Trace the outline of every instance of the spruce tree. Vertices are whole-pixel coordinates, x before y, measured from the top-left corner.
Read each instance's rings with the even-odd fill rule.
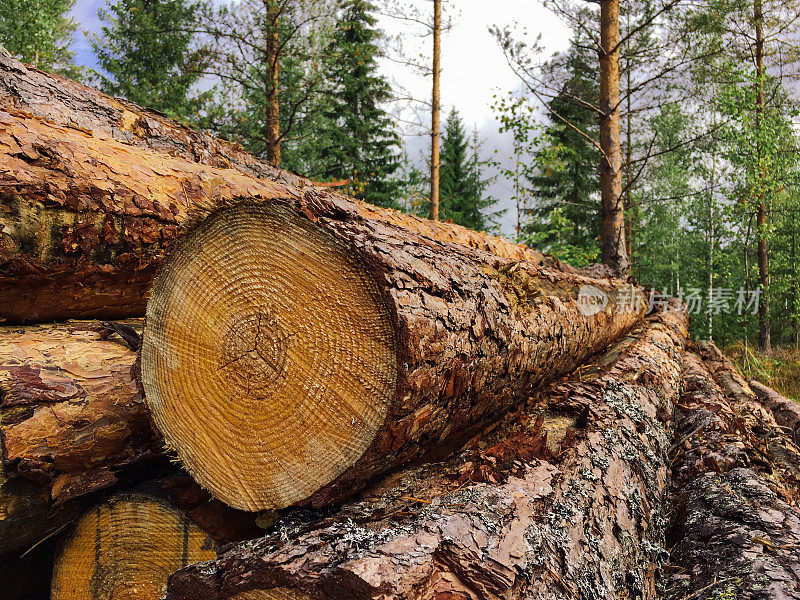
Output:
[[[598,243],[601,219],[598,200],[599,176],[597,168],[599,153],[595,145],[575,129],[577,128],[593,137],[597,135],[597,115],[581,101],[596,102],[597,79],[596,68],[583,46],[574,43],[568,52],[558,58],[561,64],[555,67],[564,73],[564,82],[559,94],[548,102],[548,114],[556,114],[545,127],[541,145],[534,155],[535,169],[529,180],[534,203],[529,212],[531,217],[524,228],[525,238],[530,243],[556,253],[562,258],[578,263],[590,262],[597,259],[599,252]]]
[[[56,72],[76,79],[80,78],[81,70],[73,64],[74,54],[70,48],[77,25],[74,20],[67,16],[75,0],[1,0],[0,5],[0,43],[10,52],[24,62],[47,71]]]
[[[344,0],[328,51],[328,75],[331,88],[331,104],[324,114],[327,121],[317,147],[318,155],[317,176],[322,179],[346,179],[351,182],[344,188],[348,193],[376,205],[397,207],[401,184],[393,177],[400,165],[400,141],[392,121],[383,106],[392,98],[390,85],[378,72],[377,60],[381,53],[379,45],[383,33],[375,28],[374,6],[369,0]]]
[[[205,53],[192,47],[199,6],[186,0],[118,0],[104,9],[98,10],[98,16],[107,24],[102,27],[100,36],[95,36],[92,44],[100,66],[110,76],[98,75],[100,88],[107,93],[124,97],[133,102],[163,112],[173,118],[186,118],[196,115],[202,100],[193,95],[192,88],[201,77]]]
[[[452,108],[446,120],[442,141],[440,175],[440,220],[449,220],[475,230],[486,230],[492,228],[491,217],[485,210],[495,203],[494,199],[483,196],[488,183],[481,178],[479,151],[479,144],[475,141],[471,149],[462,120],[457,110]]]

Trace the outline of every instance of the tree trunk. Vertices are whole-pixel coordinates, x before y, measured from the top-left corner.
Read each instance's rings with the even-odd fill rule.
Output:
[[[192,206],[219,197],[298,198],[306,181],[272,168],[231,145],[197,133],[160,116],[66,80],[28,69],[15,61],[0,56],[0,157],[5,168],[0,169],[1,196],[6,212],[0,213],[0,318],[12,323],[88,317],[114,319],[143,315],[154,276]],[[566,268],[550,257],[495,237],[479,234],[455,225],[436,223],[359,203],[358,212],[371,218],[401,225],[435,239],[479,248],[507,258]]]
[[[267,13],[268,25],[266,52],[266,61],[268,65],[270,78],[267,97],[267,162],[274,167],[280,167],[281,161],[280,107],[279,93],[280,89],[279,73],[280,63],[280,33],[279,29],[281,8],[277,0],[265,0]]]
[[[51,600],[107,600],[121,598],[128,600],[150,600],[163,597],[168,577],[173,572],[192,563],[216,558],[215,544],[186,514],[166,498],[158,495],[136,493],[119,495],[87,512],[67,536],[55,561],[51,591]]]
[[[756,219],[758,236],[757,251],[761,295],[759,301],[759,347],[762,351],[771,352],[770,297],[769,253],[767,239],[767,196],[764,188],[766,176],[765,167],[761,167],[760,178],[763,186],[759,193],[759,200]],[[763,10],[761,0],[754,0],[755,46],[755,58],[757,74],[756,125],[759,136],[764,116],[763,80],[765,76],[764,63]],[[760,160],[762,152],[759,141],[758,153]]]
[[[441,0],[433,0],[433,7],[434,11],[433,20],[432,93],[431,118],[431,166],[430,189],[430,211],[429,218],[437,222],[439,217],[440,159],[440,79],[441,69],[440,65],[441,23],[442,11]]]
[[[641,290],[618,280],[598,280],[509,260],[452,244],[443,244],[409,230],[368,218],[354,201],[310,190],[301,198],[285,202],[212,202],[196,213],[191,228],[163,266],[149,301],[142,350],[142,382],[157,426],[197,481],[229,505],[246,510],[281,508],[304,500],[320,506],[337,500],[385,470],[411,460],[493,419],[525,398],[531,385],[563,375],[594,353],[601,351],[641,319],[647,303]]]
[[[671,487],[671,519],[668,546],[672,547],[669,568],[673,571],[667,581],[666,599],[727,597],[758,600],[800,598],[800,514],[796,508],[800,493],[800,451],[787,434],[775,421],[772,414],[757,402],[752,392],[731,364],[713,344],[706,343],[687,353],[684,361],[685,391],[676,414],[677,442]]]
[[[494,431],[484,432],[449,461],[403,470],[364,492],[360,499],[314,521],[292,513],[276,525],[272,535],[232,549],[214,563],[189,567],[170,577],[168,600],[248,598],[300,598],[357,600],[371,598],[398,599],[461,598],[517,600],[525,598],[656,598],[653,571],[663,544],[664,518],[661,501],[667,482],[670,415],[681,386],[681,359],[686,330],[685,313],[672,312],[659,315],[591,364],[560,383],[539,391],[529,388],[532,398],[524,410],[508,416]]]
[[[619,75],[620,40],[619,29],[619,0],[600,0],[601,49],[600,54],[600,105],[601,113],[599,127],[602,154],[601,161],[602,255],[603,263],[625,276],[630,268],[626,249],[624,216],[622,190],[622,160],[620,142],[620,114]]]
[[[796,444],[800,444],[800,403],[785,397],[770,388],[755,380],[751,380],[748,385],[756,395],[758,399],[773,415],[777,424],[781,427],[789,434]]]
[[[8,475],[22,475],[47,488],[51,499],[56,503],[110,486],[117,481],[116,471],[160,454],[161,444],[151,427],[146,405],[139,391],[132,372],[136,353],[121,341],[107,339],[113,330],[98,323],[73,322],[61,325],[43,325],[23,329],[5,327],[0,330],[0,369],[2,454]],[[140,330],[141,321],[131,323]]]
[[[70,500],[116,484],[121,472],[161,453],[161,445],[150,425],[148,411],[131,374],[136,354],[120,341],[106,339],[113,331],[97,323],[74,323],[40,326],[25,329],[0,327],[0,444],[4,464],[0,478],[0,554],[26,549],[63,527],[84,505],[83,501]]]

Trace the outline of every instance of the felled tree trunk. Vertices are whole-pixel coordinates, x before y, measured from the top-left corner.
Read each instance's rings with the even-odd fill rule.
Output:
[[[114,485],[119,472],[161,453],[161,443],[150,424],[147,408],[134,380],[132,370],[136,353],[116,336],[108,340],[115,330],[96,322],[72,322],[61,325],[46,325],[23,328],[0,327],[0,435],[5,479],[0,490],[0,554],[31,545],[57,529],[75,515],[75,508],[82,505],[68,500]],[[140,330],[141,321],[128,323]],[[135,335],[134,329],[120,330]]]
[[[156,425],[196,480],[229,505],[248,510],[281,508],[301,501],[320,506],[339,500],[377,475],[464,436],[527,398],[531,387],[569,372],[591,355],[605,349],[640,320],[647,306],[641,290],[619,280],[597,280],[435,240],[371,216],[359,204],[339,196],[308,191],[297,201],[212,200],[196,207],[191,224],[163,267],[151,293],[142,345],[142,383]]]
[[[124,323],[76,322],[20,328],[0,327],[0,444],[4,463],[0,472],[0,555],[26,549],[63,529],[94,498],[93,493],[120,485],[129,487],[143,479],[159,478],[160,496],[168,496],[220,544],[258,534],[251,515],[230,509],[212,498],[187,476],[167,475],[176,469],[165,468],[163,458],[163,442],[151,425],[148,409],[134,380],[135,353],[131,346],[137,347],[141,320],[130,320]]]
[[[150,425],[147,408],[135,382],[133,369],[136,353],[120,339],[107,339],[114,331],[96,322],[71,322],[61,325],[32,326],[24,329],[5,327],[0,330],[0,388],[2,392],[2,451],[7,468],[49,487],[54,500],[61,501],[109,486],[116,481],[114,470],[145,459],[159,451],[160,443]],[[132,326],[142,327],[140,320]]]
[[[731,364],[713,344],[703,343],[685,355],[685,389],[676,414],[677,439],[671,486],[671,519],[668,545],[672,548],[669,560],[666,599],[738,598],[758,600],[800,598],[800,513],[797,509],[800,487],[800,452],[785,429],[778,425],[769,410],[761,406],[747,384]]]
[[[758,399],[765,407],[771,411],[777,424],[786,429],[796,444],[800,444],[800,404],[783,396],[774,390],[755,380],[751,380],[749,383],[750,388],[756,395]]]
[[[303,511],[291,513],[275,525],[274,534],[231,549],[214,562],[189,567],[170,577],[168,600],[249,598],[360,599],[372,598],[413,600],[434,598],[504,600],[531,598],[656,598],[653,571],[662,559],[665,516],[662,501],[667,482],[672,407],[680,392],[682,350],[686,334],[684,313],[662,313],[611,349],[596,362],[551,387],[532,391],[531,403],[502,422],[495,430],[480,435],[450,461],[402,470],[364,492],[358,500],[313,520]]]
[[[69,318],[117,319],[143,316],[152,280],[192,205],[202,200],[239,198],[298,199],[311,182],[257,160],[237,146],[205,135],[120,99],[111,98],[86,86],[27,67],[7,56],[0,56],[0,199],[4,209],[0,214],[0,318],[10,322],[35,322]],[[395,211],[359,204],[358,212],[370,218],[397,223],[436,239],[474,246],[513,259],[555,265],[559,263],[529,249],[450,224],[433,224]]]
[[[162,597],[165,590],[168,576],[176,570],[198,561],[213,559],[216,555],[214,542],[181,510],[168,499],[159,495],[135,493],[119,495],[87,512],[76,524],[65,538],[55,562],[50,596],[52,600],[108,600],[122,598],[129,600],[150,600]]]

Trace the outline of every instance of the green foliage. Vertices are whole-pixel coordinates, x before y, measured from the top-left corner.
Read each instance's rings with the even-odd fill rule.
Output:
[[[530,217],[524,229],[526,239],[537,242],[542,248],[579,264],[596,261],[599,254],[600,217],[598,192],[599,184],[598,166],[600,158],[598,149],[587,136],[597,139],[598,115],[586,104],[597,104],[597,68],[588,57],[586,48],[574,43],[565,55],[556,59],[567,76],[558,95],[547,104],[548,113],[552,115],[544,129],[539,147],[534,154],[534,169],[528,176],[534,203],[529,211]]]
[[[265,156],[268,143],[268,98],[273,88],[267,56],[267,40],[276,29],[267,9],[270,4],[259,0],[242,0],[234,4],[224,4],[217,9],[207,7],[203,16],[205,34],[215,51],[211,71],[221,80],[202,125],[238,142],[257,156]],[[268,0],[279,13],[277,25],[280,49],[278,90],[280,115],[281,166],[288,170],[305,174],[313,173],[317,155],[316,138],[325,125],[324,112],[329,108],[330,90],[325,71],[324,54],[333,36],[335,0]]]
[[[70,48],[77,25],[74,20],[67,16],[75,0],[1,0],[0,5],[0,43],[9,51],[23,61],[46,71],[56,72],[78,80],[81,75],[81,70],[73,64],[74,54]]]
[[[453,222],[478,231],[491,229],[496,213],[491,213],[487,210],[496,203],[495,199],[485,195],[488,182],[481,176],[480,143],[476,134],[473,138],[471,147],[465,132],[463,122],[457,110],[453,107],[447,118],[443,135],[440,158],[440,220],[453,220]]]
[[[186,0],[117,0],[97,13],[104,23],[99,36],[94,36],[92,46],[105,73],[98,75],[99,87],[107,93],[124,97],[133,102],[162,112],[173,118],[185,119],[197,115],[206,96],[193,94],[193,88],[201,77],[208,56],[205,50],[192,48],[194,31],[197,26],[199,6]]]
[[[399,152],[400,140],[392,121],[384,106],[393,97],[389,84],[378,72],[377,60],[380,55],[381,32],[375,28],[374,5],[367,0],[343,0],[332,38],[327,48],[325,61],[330,100],[322,115],[323,127],[315,137],[313,162],[311,174],[318,179],[347,179],[351,181],[343,190],[376,205],[397,207],[401,184],[393,177],[400,166]]]
[[[547,69],[562,81],[558,92],[546,105],[546,123],[540,123],[537,110],[525,99],[511,96],[496,98],[494,108],[501,122],[500,132],[511,134],[514,154],[511,165],[501,166],[501,174],[513,182],[512,197],[516,205],[518,216],[517,239],[554,255],[569,263],[580,266],[597,261],[599,254],[598,238],[600,233],[598,151],[591,138],[597,135],[597,114],[590,107],[597,97],[597,73],[586,47],[575,42],[565,54],[554,57]]]

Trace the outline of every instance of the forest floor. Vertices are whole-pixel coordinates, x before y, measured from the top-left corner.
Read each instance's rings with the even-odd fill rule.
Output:
[[[726,347],[725,352],[739,368],[746,379],[755,379],[771,387],[783,395],[796,401],[800,402],[800,348],[792,347],[775,348],[769,353],[760,352],[756,347],[737,342]]]

